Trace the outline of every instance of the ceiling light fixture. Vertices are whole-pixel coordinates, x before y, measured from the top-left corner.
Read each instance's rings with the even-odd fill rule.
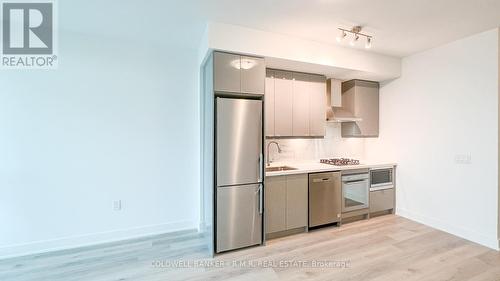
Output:
[[[338,28],[340,32],[339,36],[336,37],[337,42],[342,42],[344,38],[348,35],[348,33],[352,34],[352,38],[350,42],[348,43],[352,46],[355,46],[356,42],[359,40],[360,36],[365,37],[366,39],[365,48],[369,50],[372,46],[372,36],[366,34],[360,33],[363,27],[359,26],[355,26],[350,30],[345,29],[341,28]]]
[[[239,59],[234,60],[230,62],[231,66],[237,69],[241,69],[246,70],[253,68],[257,63],[255,60],[251,59],[241,58],[241,60]]]

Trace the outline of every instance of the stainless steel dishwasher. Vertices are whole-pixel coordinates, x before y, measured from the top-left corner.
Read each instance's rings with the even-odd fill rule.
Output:
[[[342,200],[342,193],[341,172],[327,172],[325,173],[319,173],[309,174],[309,227],[314,227],[339,222],[341,218]]]

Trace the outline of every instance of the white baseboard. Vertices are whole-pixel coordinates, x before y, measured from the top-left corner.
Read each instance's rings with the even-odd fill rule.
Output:
[[[500,242],[498,238],[494,236],[490,237],[471,229],[468,229],[449,224],[445,222],[432,218],[427,217],[401,208],[396,208],[396,214],[398,215],[440,230],[468,240],[498,251],[500,248]]]
[[[198,223],[195,221],[178,221],[169,223],[154,225],[150,225],[133,228],[116,230],[105,232],[87,234],[78,236],[66,237],[50,240],[39,241],[22,244],[12,245],[0,247],[0,259],[29,255],[68,249],[88,246],[105,243],[114,242],[142,237],[161,234],[183,230],[192,229],[197,229]]]

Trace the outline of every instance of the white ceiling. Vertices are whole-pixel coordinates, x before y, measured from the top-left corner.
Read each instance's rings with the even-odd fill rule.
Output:
[[[279,33],[296,36],[325,43],[336,44],[337,27],[349,28],[355,25],[365,26],[363,32],[374,36],[372,52],[402,57],[480,32],[500,26],[500,0],[303,0],[192,0],[172,1],[151,0],[147,1],[117,0],[100,1],[96,0],[59,2],[60,28],[139,40],[155,43],[176,45],[185,47],[196,48],[199,43],[206,21],[212,21],[233,24]]]

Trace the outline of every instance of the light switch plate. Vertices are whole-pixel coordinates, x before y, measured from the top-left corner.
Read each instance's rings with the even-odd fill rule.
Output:
[[[458,154],[456,155],[455,156],[455,162],[456,164],[465,165],[470,165],[472,163],[472,159],[471,154]]]
[[[120,211],[122,207],[121,204],[121,200],[117,200],[113,202],[113,210],[116,211]]]

